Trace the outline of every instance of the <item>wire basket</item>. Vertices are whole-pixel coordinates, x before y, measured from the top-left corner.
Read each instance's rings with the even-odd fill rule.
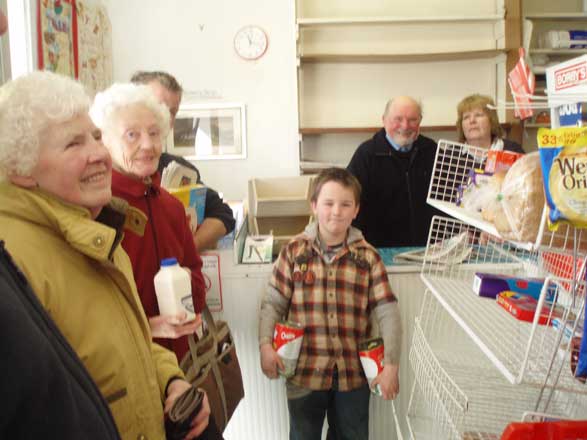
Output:
[[[587,386],[572,376],[564,335],[576,329],[582,320],[585,298],[584,273],[583,262],[552,251],[528,251],[492,236],[485,235],[479,230],[458,220],[434,216],[422,268],[422,280],[450,315],[493,363],[511,384],[523,383],[562,389],[575,392],[587,393]],[[478,272],[527,277],[544,277],[545,281],[538,302],[537,310],[543,310],[549,324],[557,317],[559,328],[540,324],[540,314],[536,314],[532,322],[521,321],[511,315],[493,299],[479,297],[473,290],[474,277]],[[554,275],[566,274],[570,272],[576,275],[575,280]],[[561,374],[550,374],[560,369]]]
[[[413,439],[497,439],[509,422],[521,420],[525,412],[533,410],[541,392],[538,387],[511,384],[499,373],[446,312],[431,293],[427,290],[422,306],[421,317],[416,319],[413,341],[410,352],[410,363],[415,375],[415,383],[412,389],[407,417],[409,430]],[[587,407],[587,395],[557,392],[550,402],[549,413],[561,417],[578,417]]]
[[[427,201],[431,205],[453,217],[461,220],[495,236],[501,236],[493,224],[483,219],[480,213],[472,212],[457,205],[459,188],[469,180],[471,171],[477,169],[483,169],[487,160],[489,150],[451,141],[439,140]],[[537,235],[533,241],[515,244],[519,247],[530,249],[546,248],[572,251],[575,243],[584,253],[587,249],[587,234],[568,225],[561,225],[556,232],[549,231],[547,224],[547,210],[545,206],[541,218],[532,220],[540,222]]]

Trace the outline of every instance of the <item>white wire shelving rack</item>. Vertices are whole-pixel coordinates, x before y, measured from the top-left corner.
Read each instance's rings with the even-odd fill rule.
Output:
[[[525,322],[517,319],[504,310],[495,300],[481,297],[474,293],[473,283],[476,272],[486,272],[508,275],[546,277],[538,305],[547,308],[551,318],[557,316],[565,320],[569,331],[581,321],[585,298],[583,281],[574,283],[577,294],[573,300],[571,293],[572,280],[551,274],[561,275],[570,270],[567,256],[552,252],[528,251],[493,237],[484,237],[478,229],[458,220],[435,216],[430,231],[429,248],[439,255],[441,243],[451,247],[449,251],[445,251],[443,258],[424,262],[421,277],[428,288],[450,315],[510,383],[517,384],[545,385],[568,391],[587,393],[587,386],[573,377],[569,367],[562,369],[560,377],[550,377],[550,361],[560,348],[564,337],[563,330],[538,323],[538,314],[533,322]],[[560,359],[554,366],[564,362],[565,354],[561,353],[554,359]],[[554,296],[557,301],[547,306],[546,297]],[[464,254],[467,258],[456,263],[455,256],[461,259]],[[581,262],[576,274],[583,273]],[[466,239],[453,240],[459,236]],[[430,252],[426,255],[431,257],[434,253]]]
[[[459,187],[468,181],[471,169],[480,169],[487,159],[487,149],[472,146],[451,141],[439,140],[430,186],[427,199],[427,203],[449,215],[496,237],[501,238],[500,234],[492,223],[483,219],[480,213],[473,213],[456,204]],[[529,250],[546,249],[568,251],[573,249],[573,243],[579,244],[582,251],[587,250],[587,233],[564,225],[560,226],[556,232],[549,231],[547,225],[547,212],[544,208],[535,240],[524,242],[510,242],[518,247]],[[577,231],[577,238],[573,235]]]
[[[428,195],[428,203],[451,217],[435,216],[431,226],[421,276],[428,290],[420,316],[416,323],[410,358],[416,378],[410,400],[408,424],[412,438],[496,439],[509,422],[521,420],[525,412],[547,413],[562,418],[585,418],[587,414],[587,384],[574,377],[571,371],[569,333],[574,335],[583,319],[585,304],[585,255],[587,251],[587,234],[565,225],[554,232],[548,230],[546,208],[542,213],[536,235],[524,243],[504,239],[492,224],[484,220],[480,213],[470,212],[456,205],[459,186],[467,182],[470,170],[482,167],[487,158],[487,150],[448,141],[440,141]],[[538,300],[537,308],[547,315],[549,324],[556,315],[563,323],[558,327],[539,324],[539,314],[535,314],[533,322],[520,321],[511,315],[494,300],[477,296],[472,288],[476,272],[544,278],[545,282]],[[449,336],[443,328],[452,326]]]
[[[411,392],[408,414],[408,425],[411,437],[415,439],[481,439],[492,440],[497,439],[505,427],[512,421],[521,420],[526,412],[533,410],[540,393],[540,388],[526,385],[513,385],[500,374],[472,341],[446,312],[431,292],[427,291],[423,302],[420,318],[416,319],[414,335],[409,356],[411,365],[415,373],[415,382]],[[549,412],[554,417],[581,417],[580,410],[587,402],[587,395],[557,392],[549,401]]]
[[[547,293],[558,295],[556,313],[563,315],[567,325],[577,326],[582,315],[585,298],[584,280],[585,253],[587,246],[587,234],[566,225],[561,226],[556,232],[549,231],[546,222],[546,209],[544,209],[538,231],[532,241],[523,243],[504,240],[492,224],[482,219],[481,214],[468,211],[456,205],[458,188],[467,181],[471,169],[480,168],[487,159],[488,150],[449,141],[439,141],[427,202],[455,218],[435,217],[431,226],[426,254],[428,260],[423,264],[422,279],[439,301],[508,380],[514,384],[525,383],[562,388],[570,391],[587,393],[587,387],[579,382],[565,369],[560,369],[561,375],[551,373],[556,370],[557,352],[564,341],[563,332],[547,326],[519,321],[508,314],[494,301],[477,297],[471,289],[475,272],[486,272],[525,276],[547,277],[539,306],[544,305]],[[455,256],[463,256],[468,249],[466,261],[454,261]],[[431,258],[436,254],[441,254],[442,258]],[[439,252],[444,246],[445,252]]]

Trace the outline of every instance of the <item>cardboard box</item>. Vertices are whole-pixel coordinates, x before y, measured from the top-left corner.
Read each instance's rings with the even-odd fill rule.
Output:
[[[258,217],[253,219],[253,228],[251,233],[257,235],[273,235],[274,239],[273,250],[275,254],[278,254],[282,246],[292,239],[291,238],[303,231],[310,221],[311,217],[308,215],[304,216],[280,217]]]
[[[256,178],[249,180],[248,196],[249,206],[249,210],[251,217],[285,217],[311,215],[311,209],[308,201],[312,176],[296,176],[292,177],[262,178]]]

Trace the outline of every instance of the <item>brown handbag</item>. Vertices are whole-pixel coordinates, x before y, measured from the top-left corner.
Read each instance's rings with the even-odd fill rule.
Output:
[[[219,431],[223,432],[238,404],[244,396],[242,376],[234,342],[229,328],[226,322],[219,320],[215,322],[212,315],[207,306],[203,309],[203,318],[205,325],[202,338],[190,334],[188,338],[189,350],[181,361],[180,366],[191,384],[206,391],[213,416]]]

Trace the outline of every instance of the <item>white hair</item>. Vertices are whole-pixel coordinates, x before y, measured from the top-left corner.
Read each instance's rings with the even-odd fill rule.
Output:
[[[149,87],[145,85],[140,85],[129,83],[116,83],[104,91],[97,94],[90,109],[89,114],[95,125],[102,130],[103,134],[108,134],[114,121],[115,113],[119,110],[130,106],[139,105],[143,106],[153,113],[157,120],[160,130],[162,142],[169,132],[170,126],[170,113],[168,107],[159,102]]]
[[[88,111],[90,100],[83,87],[80,83],[70,78],[47,71],[36,71],[8,82],[0,88],[0,181],[5,180],[10,175],[17,175],[28,176],[37,164],[40,150],[42,132],[61,123],[68,121]]]

